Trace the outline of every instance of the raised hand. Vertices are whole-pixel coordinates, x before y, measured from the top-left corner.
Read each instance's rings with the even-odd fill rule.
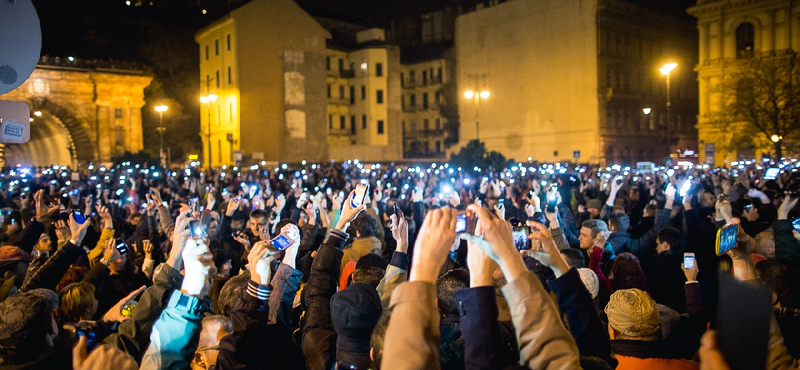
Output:
[[[146,288],[146,286],[142,286],[135,290],[119,301],[106,312],[102,317],[102,321],[108,323],[120,323],[130,319],[130,316],[126,316],[122,315],[122,309],[125,305],[136,302],[134,298],[144,291]]]
[[[532,240],[532,248],[529,253],[529,255],[553,270],[556,278],[558,278],[569,270],[568,265],[561,255],[548,229],[540,223],[532,221],[527,221],[527,225],[532,229],[528,239]]]
[[[231,217],[236,211],[238,209],[241,202],[243,198],[240,196],[236,196],[231,199],[228,203],[227,208],[225,214],[227,217]]]
[[[72,234],[67,222],[59,220],[54,223],[57,238],[59,242],[58,245],[64,245],[68,241],[72,239]]]
[[[778,219],[783,220],[787,219],[790,212],[797,204],[799,198],[792,198],[791,195],[787,195],[784,200],[781,204],[778,210]]]
[[[391,222],[391,231],[393,236],[397,243],[396,252],[406,253],[408,249],[408,223],[404,216],[403,211],[398,209],[399,215],[393,214],[390,216]]]
[[[445,207],[440,209],[430,210],[420,229],[415,245],[415,251],[412,262],[413,266],[409,279],[411,281],[419,281],[435,283],[438,275],[438,272],[447,257],[449,251],[455,240],[456,236],[455,229],[457,217],[457,212],[449,207]]]
[[[270,248],[269,242],[265,241],[259,241],[252,248],[248,255],[248,263],[251,279],[254,283],[261,285],[269,285],[271,271],[270,267],[271,263],[280,253]]]
[[[353,221],[358,215],[362,211],[366,209],[366,205],[367,201],[365,200],[359,207],[353,208],[351,204],[350,200],[355,198],[356,194],[355,190],[352,190],[347,199],[345,199],[339,220],[337,224],[336,229],[343,231],[349,226],[349,223]]]
[[[201,240],[192,238],[187,240],[182,252],[182,256],[184,268],[184,278],[182,284],[181,290],[184,294],[202,297],[208,292],[208,282],[207,278],[210,271],[214,265],[213,261],[213,257],[205,243]]]
[[[71,234],[72,239],[75,245],[80,245],[90,224],[89,222],[85,222],[81,224],[76,221],[73,214],[70,212],[69,219],[69,227]]]
[[[106,262],[106,263],[110,263],[118,260],[122,257],[119,252],[116,248],[116,243],[114,238],[107,239],[105,244],[104,249],[102,260]]]

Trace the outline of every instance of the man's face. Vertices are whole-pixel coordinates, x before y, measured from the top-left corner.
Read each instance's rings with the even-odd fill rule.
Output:
[[[589,228],[583,227],[580,229],[579,240],[579,244],[581,249],[585,250],[589,250],[593,245],[594,241],[592,235],[592,230]]]
[[[258,236],[265,225],[266,223],[266,219],[262,217],[257,217],[255,218],[251,218],[249,227],[253,235]]]
[[[660,238],[657,238],[656,243],[657,243],[656,248],[657,253],[662,253],[671,249],[671,248],[667,242],[663,241],[662,242]]]

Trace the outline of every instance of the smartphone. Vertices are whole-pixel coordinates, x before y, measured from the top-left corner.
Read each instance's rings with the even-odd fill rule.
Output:
[[[477,222],[477,215],[472,211],[468,210],[458,214],[457,219],[455,231],[457,233],[466,233],[474,236]]]
[[[355,189],[355,194],[350,200],[351,204],[351,208],[357,208],[361,206],[365,200],[368,189],[369,188],[367,184],[358,184]]]
[[[737,246],[738,225],[729,225],[718,230],[716,240],[716,247],[717,255],[721,255],[734,248]]]
[[[688,253],[684,253],[684,268],[689,269],[695,268],[694,267],[695,259],[695,255],[694,253],[690,253],[686,252]]]
[[[120,254],[124,254],[128,253],[128,247],[124,240],[119,238],[118,238],[116,239],[115,240],[115,247]]]
[[[671,168],[667,170],[666,173],[668,177],[672,177],[674,175],[675,171],[675,170]]]
[[[192,220],[189,224],[190,233],[191,237],[202,238],[206,236],[205,230],[201,222],[201,221],[196,220]]]
[[[548,213],[552,213],[556,211],[557,203],[557,198],[555,197],[552,198],[554,199],[548,199],[547,210]]]
[[[95,334],[91,325],[85,322],[80,322],[75,324],[75,332],[77,336],[84,336],[87,340],[87,354],[93,350],[97,347],[98,343]]]
[[[393,212],[397,217],[401,217],[400,210],[397,205],[398,204],[394,204],[393,207]]]
[[[80,210],[75,209],[77,210],[72,210],[72,214],[76,222],[80,224],[84,224],[86,221],[86,219],[84,213]]]
[[[792,223],[793,227],[795,231],[800,232],[800,217],[796,218],[792,221]],[[12,220],[13,222],[13,219]]]
[[[293,241],[284,235],[282,234],[269,241],[271,245],[275,250],[280,251],[282,251],[286,249],[292,245]]]
[[[499,198],[501,199],[498,199],[497,207],[499,208],[503,208],[504,207],[504,203],[505,199],[503,198]]]
[[[526,226],[521,226],[512,228],[512,238],[514,242],[515,247],[519,250],[527,250],[531,249],[531,243],[527,236],[530,234],[530,228]]]
[[[765,180],[775,180],[780,172],[780,168],[768,168],[765,173],[764,177],[762,178]]]

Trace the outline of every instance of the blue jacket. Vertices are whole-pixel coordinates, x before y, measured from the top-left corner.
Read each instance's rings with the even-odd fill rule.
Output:
[[[196,346],[201,328],[202,314],[202,301],[196,297],[184,294],[178,290],[173,290],[168,302],[158,319],[153,326],[150,336],[150,344],[142,359],[140,370],[184,369],[189,368]]]

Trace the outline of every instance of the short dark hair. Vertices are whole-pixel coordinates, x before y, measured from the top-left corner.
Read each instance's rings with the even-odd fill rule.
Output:
[[[613,227],[617,232],[624,232],[628,230],[630,226],[630,219],[628,215],[623,213],[614,213],[610,215],[608,224],[609,228]]]
[[[258,209],[253,211],[249,214],[249,216],[251,219],[256,218],[268,218],[268,216],[267,212],[263,210]]]
[[[583,252],[580,250],[571,248],[567,248],[559,252],[563,254],[566,261],[569,266],[573,268],[581,268],[585,267],[585,258]]]
[[[371,340],[373,363],[372,369],[380,370],[380,364],[382,359],[382,355],[384,344],[384,340],[390,319],[391,311],[385,310],[373,330]]]
[[[353,282],[365,282],[370,284],[376,289],[385,274],[385,270],[378,267],[368,267],[366,268],[355,269],[352,274],[352,278]]]
[[[658,239],[662,242],[666,242],[670,247],[672,249],[677,251],[681,237],[681,233],[676,229],[672,227],[667,227],[660,230],[657,235]]]
[[[374,217],[362,212],[359,216],[354,219],[352,223],[352,226],[354,230],[360,233],[360,237],[368,237],[375,236],[378,227],[377,222]]]
[[[780,261],[770,259],[758,262],[755,266],[758,277],[764,285],[770,288],[775,292],[782,307],[787,308],[800,308],[800,273],[795,269],[789,267]]]
[[[441,276],[436,282],[438,305],[442,313],[446,315],[458,315],[458,308],[454,293],[457,290],[469,288],[469,280],[470,276],[468,271],[464,269],[456,269],[448,272]]]
[[[609,231],[607,225],[604,220],[595,219],[591,219],[583,222],[581,226],[587,228],[591,229],[591,235],[594,238],[601,232]]]

